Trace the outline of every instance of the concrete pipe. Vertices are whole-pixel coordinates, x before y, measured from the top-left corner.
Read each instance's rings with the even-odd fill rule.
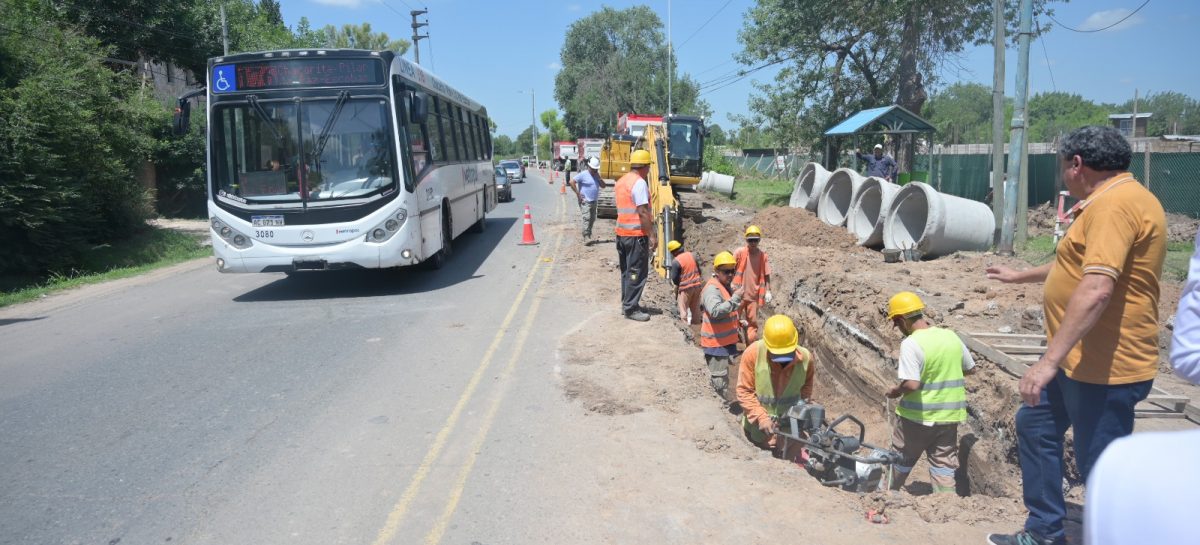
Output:
[[[854,197],[858,192],[865,178],[852,169],[846,168],[839,168],[831,174],[818,200],[817,215],[820,220],[830,225],[845,226]]]
[[[709,191],[716,192],[731,196],[734,191],[735,177],[727,175],[720,174],[713,171],[705,171],[702,175],[700,183],[698,188],[703,191]]]
[[[863,183],[853,201],[847,223],[847,229],[858,237],[858,245],[866,247],[877,248],[883,244],[883,229],[886,216],[894,197],[902,187],[877,177],[869,177]]]
[[[980,202],[940,193],[926,183],[911,182],[900,189],[894,197],[884,222],[883,236],[885,248],[893,249],[918,248],[926,258],[948,255],[956,251],[981,251],[990,248],[995,228],[993,212],[989,206]]]
[[[788,205],[793,208],[804,208],[815,213],[820,196],[830,176],[830,172],[825,169],[818,163],[810,162],[803,167],[795,183]]]

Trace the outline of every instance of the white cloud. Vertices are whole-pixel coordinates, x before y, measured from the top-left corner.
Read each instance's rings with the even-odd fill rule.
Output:
[[[315,3],[329,6],[347,8],[357,8],[361,6],[363,0],[311,0]]]
[[[1123,30],[1144,22],[1145,20],[1140,14],[1136,14],[1130,17],[1131,10],[1126,8],[1118,8],[1118,9],[1099,11],[1092,14],[1079,26],[1079,30],[1095,30],[1108,27],[1115,24],[1125,18],[1125,20],[1110,29],[1113,30]]]
[[[571,4],[567,6],[568,11],[577,12],[581,10],[582,8],[583,7],[579,4]]]
[[[559,70],[563,67],[562,66],[559,61],[555,61],[548,64],[547,68],[551,70]]]

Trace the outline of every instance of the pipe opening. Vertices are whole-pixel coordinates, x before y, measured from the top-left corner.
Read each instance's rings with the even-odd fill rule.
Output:
[[[852,179],[847,174],[835,173],[830,179],[818,209],[818,214],[821,220],[831,225],[844,225],[849,213],[855,187]]]
[[[893,205],[894,213],[889,216],[887,220],[889,224],[889,247],[896,248],[909,248],[916,247],[923,237],[928,223],[929,203],[924,191],[913,191],[899,196],[903,199],[899,204]]]
[[[882,191],[878,184],[871,184],[861,188],[857,203],[848,220],[848,229],[862,241],[869,237],[874,233],[880,217],[882,198]]]

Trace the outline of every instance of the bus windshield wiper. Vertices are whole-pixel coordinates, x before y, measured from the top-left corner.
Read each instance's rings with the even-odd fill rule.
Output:
[[[349,96],[349,91],[343,89],[339,94],[337,100],[329,117],[324,125],[318,138],[313,157],[316,164],[319,165],[319,160],[328,141],[333,126],[340,114],[345,103]]]
[[[253,110],[270,129],[276,138],[277,143],[282,145],[284,138],[275,125],[274,119],[269,116],[265,110],[259,103],[257,95],[251,95],[246,98]]]

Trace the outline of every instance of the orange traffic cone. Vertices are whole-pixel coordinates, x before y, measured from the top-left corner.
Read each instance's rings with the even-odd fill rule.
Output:
[[[560,187],[560,194],[564,194],[566,193],[565,189],[567,184],[565,178],[564,180]]]
[[[537,245],[538,243],[535,239],[533,229],[531,214],[529,205],[525,205],[524,218],[523,237],[519,245]]]

